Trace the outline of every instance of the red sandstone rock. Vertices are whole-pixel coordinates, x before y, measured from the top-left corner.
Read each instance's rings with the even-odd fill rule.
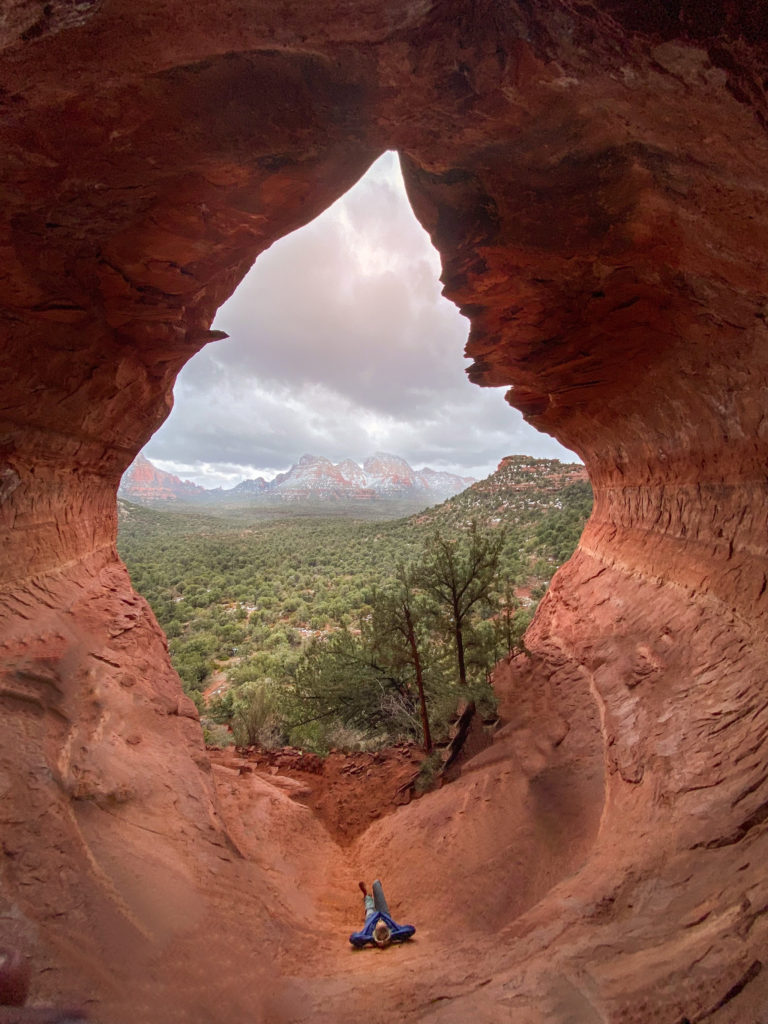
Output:
[[[186,480],[182,480],[175,475],[160,470],[143,456],[139,454],[122,478],[119,493],[123,497],[135,501],[172,501],[188,499],[204,494],[205,489]]]
[[[18,2],[2,21],[3,201],[0,235],[0,561],[0,771],[2,860],[0,939],[32,957],[34,999],[96,1000],[108,1020],[376,1020],[562,1022],[758,1024],[768,1007],[766,852],[768,777],[766,487],[766,196],[768,40],[763,4],[542,0],[534,5],[450,2],[329,3]],[[582,456],[595,489],[595,510],[576,557],[556,576],[531,632],[508,738],[455,784],[399,811],[361,840],[359,863],[341,856],[309,812],[264,780],[230,791],[226,767],[212,775],[150,609],[133,592],[115,553],[115,493],[120,475],[167,414],[176,372],[208,340],[212,316],[263,248],[328,206],[386,146],[400,149],[411,203],[443,255],[445,292],[471,319],[472,380],[510,386],[510,402]],[[356,927],[358,869],[389,872],[393,902],[421,927],[413,946],[360,960],[345,949],[342,927]],[[579,839],[570,847],[559,816],[568,812]],[[605,790],[594,784],[596,755],[605,765]],[[456,899],[461,928],[445,930]]]
[[[31,971],[29,963],[24,960],[18,950],[0,948],[0,1006],[21,1006],[25,1003],[29,993]]]

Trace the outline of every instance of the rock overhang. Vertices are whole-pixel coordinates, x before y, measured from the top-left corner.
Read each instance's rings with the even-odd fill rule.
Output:
[[[760,4],[537,4],[364,3],[353,14],[336,4],[185,5],[19,3],[7,21],[0,73],[5,108],[4,327],[0,451],[2,544],[3,763],[14,813],[7,842],[17,860],[1,899],[16,910],[18,934],[50,957],[65,992],[53,932],[31,939],[41,915],[22,892],[34,874],[45,914],[72,905],[80,877],[96,932],[136,952],[130,929],[147,919],[115,850],[135,826],[193,832],[203,861],[223,841],[217,801],[159,631],[116,560],[114,495],[121,472],[168,413],[175,374],[211,336],[211,318],[264,246],[318,213],[353,183],[384,148],[399,149],[410,201],[443,257],[444,292],[470,316],[471,378],[481,384],[509,384],[511,402],[583,457],[595,489],[596,509],[575,558],[557,576],[529,636],[540,730],[573,691],[592,693],[605,754],[606,798],[600,834],[568,898],[584,905],[565,920],[563,944],[544,938],[555,910],[545,896],[524,920],[530,983],[519,1013],[566,999],[542,966],[552,963],[607,1020],[651,1021],[743,1010],[741,1019],[758,1021],[766,893],[753,865],[762,853],[767,758],[764,689],[766,595],[765,480],[767,351],[765,299],[767,25]],[[521,949],[512,939],[494,962],[493,1008],[508,997]],[[45,868],[34,867],[34,848],[44,840],[58,851]],[[117,928],[107,877],[127,907]],[[601,968],[600,946],[611,948],[612,969]],[[153,783],[162,762],[168,785]]]

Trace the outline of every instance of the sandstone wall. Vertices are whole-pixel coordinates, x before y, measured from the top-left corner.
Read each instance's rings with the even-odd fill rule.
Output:
[[[4,930],[48,958],[50,993],[111,986],[98,971],[105,943],[130,951],[155,927],[125,869],[151,829],[180,904],[191,900],[201,862],[212,872],[228,844],[193,717],[170,666],[163,637],[115,556],[115,492],[120,475],[169,411],[175,374],[209,340],[212,316],[265,246],[317,214],[352,184],[385,147],[400,150],[412,206],[443,256],[445,291],[470,319],[471,378],[480,384],[510,384],[509,401],[583,457],[596,490],[596,509],[576,556],[555,580],[528,638],[540,686],[565,665],[589,686],[602,726],[608,784],[601,827],[591,860],[569,890],[537,904],[506,937],[495,962],[489,1015],[515,992],[532,1015],[548,968],[559,965],[548,1019],[757,1021],[768,1012],[765,948],[768,701],[766,697],[766,281],[768,27],[761,3],[495,2],[281,3],[17,0],[2,22],[3,202],[0,241],[0,546],[1,758]],[[82,936],[82,962],[76,970],[59,948],[73,933]]]

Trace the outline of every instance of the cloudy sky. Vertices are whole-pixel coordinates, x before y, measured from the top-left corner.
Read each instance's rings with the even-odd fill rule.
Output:
[[[578,461],[549,436],[537,433],[503,400],[504,389],[482,389],[469,383],[464,372],[468,322],[440,293],[440,259],[409,207],[395,154],[388,153],[376,162],[356,186],[311,224],[279,241],[261,255],[232,298],[220,309],[213,327],[228,332],[229,339],[210,344],[187,364],[176,382],[174,411],[143,451],[158,467],[207,487],[231,487],[246,477],[271,476],[286,469],[306,453],[361,462],[377,450],[402,456],[417,469],[425,466],[480,478],[493,471],[504,454],[524,454]]]

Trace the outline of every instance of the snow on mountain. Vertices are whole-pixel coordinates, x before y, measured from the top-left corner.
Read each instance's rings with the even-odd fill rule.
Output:
[[[368,488],[368,481],[364,470],[350,458],[338,463],[337,468],[344,478],[352,487],[364,490]]]
[[[460,477],[449,473],[433,470],[426,466],[419,474],[429,490],[437,491],[451,496],[467,488],[476,482],[474,477]]]
[[[188,481],[181,480],[178,476],[160,470],[140,453],[123,475],[118,493],[120,497],[137,502],[193,500],[206,494],[205,489]]]
[[[427,487],[417,472],[412,469],[404,459],[382,452],[377,452],[372,457],[365,460],[363,464],[363,470],[372,488],[377,494],[391,496],[422,496]]]
[[[474,481],[447,473],[439,473],[429,469],[416,472],[404,459],[387,453],[378,452],[364,461],[362,468],[350,458],[336,464],[324,457],[305,455],[286,474],[282,474],[273,481],[272,495],[295,501],[299,496],[308,498],[323,497],[359,500],[378,498],[429,500],[440,500],[457,493]]]
[[[225,491],[218,489],[222,493],[249,495],[256,495],[261,494],[270,487],[268,483],[263,477],[258,477],[244,480],[232,488]]]
[[[260,477],[243,481],[231,489],[207,490],[156,469],[149,460],[140,455],[126,473],[121,484],[120,495],[134,501],[149,503],[178,500],[214,502],[244,499],[262,502],[368,502],[376,500],[415,500],[427,504],[439,502],[461,491],[475,481],[448,473],[425,469],[416,472],[404,459],[387,453],[377,452],[363,463],[362,467],[349,458],[335,464],[325,457],[305,454],[288,470],[267,481]]]
[[[327,458],[304,454],[295,465],[281,478],[271,490],[290,500],[323,497],[330,498],[343,498],[353,489],[342,471]]]

